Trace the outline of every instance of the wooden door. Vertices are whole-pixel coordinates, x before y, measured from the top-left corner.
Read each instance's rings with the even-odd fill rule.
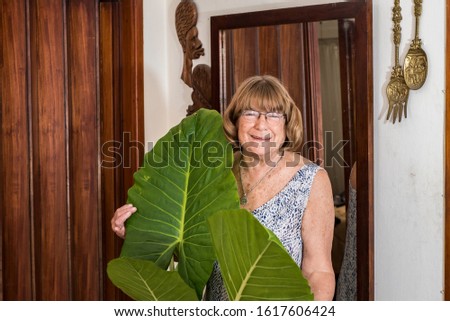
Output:
[[[110,230],[110,219],[116,207],[125,202],[126,190],[132,183],[132,174],[140,164],[143,154],[142,0],[103,1],[83,0],[0,0],[0,68],[1,72],[0,145],[0,193],[1,279],[0,298],[6,300],[85,300],[120,299],[119,293],[108,280],[105,270],[107,262],[118,255],[120,245]],[[118,148],[116,154],[109,155],[111,144]]]

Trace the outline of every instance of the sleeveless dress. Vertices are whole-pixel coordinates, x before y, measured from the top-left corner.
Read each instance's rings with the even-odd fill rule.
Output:
[[[313,180],[320,167],[312,162],[303,166],[293,177],[280,192],[267,202],[252,212],[261,224],[272,231],[279,239],[290,255],[300,268],[302,261],[303,244],[301,232],[303,215],[308,201]],[[204,300],[219,301],[229,300],[221,274],[219,266],[216,260],[210,279],[207,284],[205,293]]]
[[[336,288],[336,301],[353,301],[357,300],[357,272],[356,259],[357,255],[356,244],[356,190],[349,183],[349,200],[347,214],[347,223],[345,245],[343,259],[337,283]]]

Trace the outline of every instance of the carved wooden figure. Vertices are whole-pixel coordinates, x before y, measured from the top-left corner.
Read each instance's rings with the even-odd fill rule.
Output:
[[[195,66],[192,74],[192,85],[193,91],[191,96],[193,104],[188,106],[187,115],[189,115],[195,112],[201,108],[213,109],[211,102],[212,93],[211,92],[211,69],[209,65],[204,64],[200,64]]]
[[[184,57],[183,68],[181,78],[189,87],[192,87],[192,68],[193,64],[192,60],[197,59],[204,54],[204,49],[201,42],[198,37],[198,30],[196,26],[198,14],[195,3],[191,0],[182,0],[176,9],[175,19],[177,35],[180,43],[183,49]]]

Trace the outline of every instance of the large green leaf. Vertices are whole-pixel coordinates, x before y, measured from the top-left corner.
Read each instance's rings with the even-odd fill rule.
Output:
[[[152,261],[165,270],[174,254],[178,260],[178,271],[185,282],[196,290],[198,296],[200,296],[212,270],[212,264],[215,258],[206,221],[207,216],[220,210],[239,208],[239,204],[236,183],[231,170],[233,159],[233,152],[223,133],[222,119],[219,113],[211,110],[201,109],[196,113],[184,119],[157,142],[153,149],[145,155],[144,166],[134,174],[134,184],[128,192],[128,201],[136,206],[138,210],[127,222],[127,235],[122,249],[121,256],[138,258]]]
[[[150,261],[130,258],[117,258],[108,263],[107,271],[108,275],[111,279],[115,280],[114,284],[130,297],[136,300],[161,301],[193,301],[197,300],[197,296],[194,290],[187,285],[181,278],[177,272],[173,271],[167,271],[160,268],[154,263]]]
[[[271,231],[267,229],[247,210],[241,209],[220,212],[209,217],[208,222],[223,278],[230,300],[312,300],[313,296],[307,281],[303,276],[300,269],[284,248],[279,240]]]

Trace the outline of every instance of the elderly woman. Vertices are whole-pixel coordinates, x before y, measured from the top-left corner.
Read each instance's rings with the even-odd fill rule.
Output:
[[[248,209],[265,226],[276,234],[288,252],[302,270],[311,287],[315,300],[332,300],[334,294],[335,280],[331,259],[331,252],[334,223],[334,208],[330,181],[325,170],[297,153],[302,140],[302,121],[300,111],[280,81],[273,76],[255,76],[247,79],[240,85],[225,112],[224,119],[224,128],[226,136],[237,148],[233,169],[240,195],[241,207]],[[216,263],[204,296],[206,300],[228,300],[227,294],[221,276],[219,267]],[[113,230],[121,237],[125,236],[124,222],[136,209],[128,204],[118,209],[111,222]]]

